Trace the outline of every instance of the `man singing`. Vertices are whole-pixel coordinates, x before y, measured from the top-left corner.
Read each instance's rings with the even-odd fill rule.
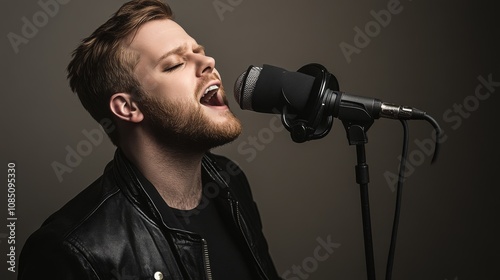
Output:
[[[68,67],[68,76],[72,90],[76,92],[86,110],[100,123],[107,123],[114,129],[106,131],[117,148],[114,158],[106,167],[103,175],[48,219],[27,241],[21,254],[19,279],[245,279],[279,279],[269,253],[258,211],[244,173],[232,162],[225,158],[209,153],[210,149],[227,143],[237,138],[241,131],[241,124],[229,110],[220,77],[215,67],[215,59],[205,55],[204,49],[173,20],[170,7],[158,0],[139,0],[126,3],[106,22],[78,46]]]

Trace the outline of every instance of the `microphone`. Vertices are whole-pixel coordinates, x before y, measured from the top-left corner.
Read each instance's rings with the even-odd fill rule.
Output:
[[[375,98],[371,98],[348,94],[340,91],[337,79],[320,64],[309,64],[302,67],[296,72],[291,72],[281,68],[265,64],[261,67],[251,66],[239,76],[235,83],[234,94],[236,100],[242,109],[265,113],[281,113],[283,125],[292,133],[292,139],[297,142],[302,142],[323,137],[328,133],[335,117],[345,123],[365,125],[365,131],[370,127],[374,119],[382,118],[403,119],[425,119],[426,113],[415,108],[387,103]]]

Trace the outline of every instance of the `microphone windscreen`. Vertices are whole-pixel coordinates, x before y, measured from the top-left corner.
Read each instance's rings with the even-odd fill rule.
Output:
[[[241,109],[248,110],[253,110],[252,103],[252,95],[255,89],[260,73],[263,68],[255,66],[250,66],[247,71],[243,72],[238,78],[235,83],[234,88],[234,96],[239,105]]]
[[[265,113],[270,113],[274,114],[282,112],[283,108],[286,107],[300,113],[305,109],[308,100],[312,89],[315,78],[312,76],[297,72],[290,72],[282,68],[265,64],[261,67],[250,66],[247,71],[242,74],[235,83],[234,95],[237,101],[242,109]]]

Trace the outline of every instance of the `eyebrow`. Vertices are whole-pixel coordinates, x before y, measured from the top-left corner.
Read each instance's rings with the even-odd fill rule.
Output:
[[[155,67],[163,60],[172,55],[180,55],[185,52],[187,51],[188,47],[187,43],[171,50],[164,54],[159,58],[155,64]],[[194,47],[193,52],[197,53],[202,51],[204,52],[205,51],[205,47],[201,45],[197,44],[195,48]]]

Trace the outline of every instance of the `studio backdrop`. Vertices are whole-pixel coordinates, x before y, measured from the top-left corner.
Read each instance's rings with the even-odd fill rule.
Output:
[[[500,34],[496,20],[499,6],[493,1],[441,1],[399,0],[358,1],[282,0],[170,0],[177,21],[215,58],[233,111],[242,122],[244,131],[236,141],[213,151],[231,158],[245,170],[261,213],[264,230],[279,274],[285,279],[366,279],[366,273],[359,186],[355,179],[356,149],[349,145],[342,122],[334,120],[332,130],[324,138],[299,144],[292,141],[278,115],[241,110],[233,96],[234,81],[251,65],[271,64],[292,71],[310,63],[320,63],[336,76],[342,91],[418,108],[433,116],[443,128],[442,148],[438,162],[430,164],[434,146],[432,126],[422,121],[410,121],[409,148],[399,230],[393,272],[395,280],[498,279],[500,192],[497,179],[500,151],[496,135],[500,87]],[[65,70],[73,50],[80,41],[111,16],[125,1],[40,0],[4,2],[0,12],[2,85],[1,120],[1,171],[3,179],[0,188],[1,223],[0,230],[0,279],[15,279],[19,264],[19,255],[26,239],[45,219],[99,176],[115,150],[102,129],[83,108],[68,86]],[[370,172],[369,188],[376,277],[383,280],[388,251],[396,196],[396,183],[404,133],[399,121],[379,118],[369,130],[366,154]],[[8,180],[11,173],[15,173],[15,183],[9,185]]]

